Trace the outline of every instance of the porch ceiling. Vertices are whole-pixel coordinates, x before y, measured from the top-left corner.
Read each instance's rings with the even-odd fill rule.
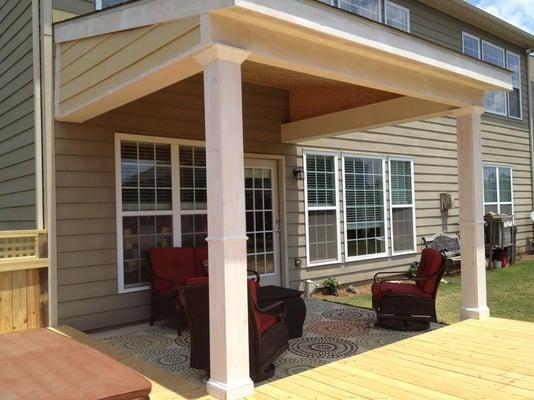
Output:
[[[330,90],[332,98],[344,98],[342,104],[323,103],[292,113],[292,122],[376,103],[387,105],[402,104],[393,115],[401,120],[426,117],[464,107],[482,105],[485,90],[511,89],[511,73],[357,17],[337,12],[314,1],[281,2],[273,0],[204,0],[193,7],[184,1],[156,0],[162,9],[167,8],[167,14],[155,11],[153,2],[140,1],[56,25],[56,118],[63,121],[82,122],[203,71],[193,57],[208,46],[228,46],[247,50],[250,54],[243,67],[243,80],[289,90],[294,104],[304,104],[296,99],[319,99]],[[397,121],[381,120],[370,125],[393,123]],[[409,115],[398,115],[401,110],[410,110]]]

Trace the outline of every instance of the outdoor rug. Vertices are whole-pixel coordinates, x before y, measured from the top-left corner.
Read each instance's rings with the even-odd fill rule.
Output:
[[[375,314],[373,310],[316,300],[306,300],[307,313],[303,337],[290,340],[289,349],[275,362],[276,372],[274,378],[281,378],[343,358],[351,356],[413,336],[422,332],[402,332],[383,329],[374,326]],[[151,328],[147,323],[93,334],[97,338],[124,349],[136,356],[186,378],[201,380],[206,380],[205,372],[189,368],[189,336],[187,332],[178,337],[174,328],[156,324]],[[435,329],[441,325],[432,324],[431,329]]]

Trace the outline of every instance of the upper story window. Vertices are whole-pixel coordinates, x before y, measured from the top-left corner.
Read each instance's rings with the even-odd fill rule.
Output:
[[[384,22],[386,25],[408,32],[410,31],[410,11],[408,9],[388,0],[317,0],[319,1],[352,13],[358,15],[371,19],[378,22]],[[384,14],[384,18],[382,18],[382,14]]]
[[[386,25],[402,30],[406,32],[410,32],[410,11],[406,8],[387,0],[385,0],[385,7],[384,5],[385,12],[385,16],[384,21]]]
[[[472,57],[477,58],[499,67],[510,69],[513,73],[513,91],[509,92],[503,91],[495,91],[486,93],[485,106],[487,111],[494,114],[506,116],[513,118],[522,119],[521,70],[520,64],[521,60],[520,56],[484,40],[480,40],[477,36],[462,32],[462,41],[463,53]]]
[[[96,0],[95,4],[96,8],[96,10],[100,10],[120,4],[121,4],[126,2],[130,0]]]

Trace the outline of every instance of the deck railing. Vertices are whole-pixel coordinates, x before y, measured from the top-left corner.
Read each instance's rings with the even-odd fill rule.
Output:
[[[17,331],[39,327],[47,325],[48,305],[48,277],[47,234],[46,230],[23,230],[19,231],[0,231],[0,333]]]

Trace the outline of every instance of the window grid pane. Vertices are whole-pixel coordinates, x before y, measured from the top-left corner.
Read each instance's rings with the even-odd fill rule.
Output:
[[[307,154],[306,159],[307,192],[308,198],[308,207],[336,207],[335,179],[335,156],[325,155]]]
[[[390,192],[391,204],[391,212],[392,240],[394,253],[411,251],[415,251],[415,244],[414,235],[415,231],[414,216],[415,208],[414,210],[413,185],[413,179],[412,162],[408,160],[390,160],[389,166],[390,166],[389,174],[391,193]]]
[[[512,172],[511,168],[494,166],[484,166],[484,199],[485,213],[492,212],[496,214],[513,214],[513,191]]]
[[[308,235],[309,241],[310,263],[328,260],[333,260],[337,259],[337,221],[336,210],[319,210],[315,211],[309,211],[308,216]]]
[[[508,92],[509,116],[517,118],[521,118],[521,78],[520,57],[513,53],[507,51],[506,58],[507,68],[513,72],[512,77],[513,90],[510,92]]]
[[[344,185],[345,193],[346,233],[347,257],[353,257],[385,253],[386,249],[385,241],[384,182],[383,160],[370,158],[351,157],[347,156],[344,159]]]
[[[479,39],[469,35],[465,34],[463,36],[463,53],[472,57],[479,59],[480,57],[480,44]]]
[[[386,25],[388,25],[406,32],[409,32],[409,11],[406,9],[388,1],[385,4],[385,14],[386,16],[385,21]]]
[[[390,165],[391,193],[392,205],[410,205],[413,203],[412,194],[412,180],[411,161],[397,160],[391,160]]]

